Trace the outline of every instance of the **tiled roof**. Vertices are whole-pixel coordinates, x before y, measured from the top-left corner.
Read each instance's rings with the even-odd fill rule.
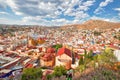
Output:
[[[72,57],[72,53],[69,49],[62,47],[64,48],[61,48],[59,49],[57,54],[58,56],[64,54],[66,54],[70,57]]]
[[[47,49],[47,53],[54,53],[55,51],[55,49],[50,47],[50,48]]]

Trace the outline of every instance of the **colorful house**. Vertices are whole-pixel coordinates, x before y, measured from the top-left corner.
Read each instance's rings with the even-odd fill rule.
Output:
[[[63,65],[67,68],[65,69],[70,69],[71,68],[71,64],[75,64],[75,59],[78,58],[79,58],[77,54],[73,53],[72,51],[68,49],[63,47],[64,48],[60,48],[58,51],[56,58],[56,65],[55,63],[56,66]]]
[[[55,53],[47,53],[43,54],[40,58],[40,65],[42,66],[49,67],[53,67],[55,64]]]

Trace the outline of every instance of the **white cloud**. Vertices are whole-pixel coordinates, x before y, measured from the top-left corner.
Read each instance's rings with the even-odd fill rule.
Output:
[[[120,11],[120,8],[116,8],[113,10]]]
[[[12,11],[17,15],[15,16],[22,16],[23,18],[22,17],[22,22],[26,23],[31,22],[33,22],[39,24],[66,24],[73,23],[75,23],[73,22],[78,23],[82,21],[86,18],[89,17],[89,13],[88,15],[87,10],[89,10],[90,6],[92,6],[94,4],[95,0],[86,0],[88,1],[80,0],[0,0],[0,1],[4,1],[8,7],[10,7]],[[62,13],[62,16],[73,17],[73,20],[67,20],[67,18],[65,17],[61,17],[61,15]],[[47,20],[46,18],[52,18],[51,20]],[[1,6],[1,2],[0,4]]]
[[[70,21],[65,19],[65,18],[54,19],[50,21],[47,20],[40,17],[41,16],[33,17],[32,17],[28,16],[30,17],[25,17],[21,20],[24,22],[37,22],[40,26],[42,24],[43,25],[61,25],[69,23]],[[51,23],[52,23],[53,24],[51,24]]]
[[[83,12],[84,11],[81,11],[76,13],[77,17],[76,15],[75,19],[83,19],[89,17],[89,15],[88,14]]]
[[[6,10],[4,9],[8,6],[7,5],[5,0],[0,0],[0,10]]]
[[[36,25],[38,23],[32,22],[24,22],[20,20],[12,20],[4,18],[0,18],[0,24],[6,24],[6,23],[11,25],[15,24],[20,25],[29,25],[27,24],[32,25]]]
[[[105,11],[104,10],[104,9],[100,7],[99,7],[93,12],[96,14],[100,14]]]
[[[74,21],[73,19],[73,23],[79,23],[80,20],[75,19]]]
[[[61,19],[52,20],[52,22],[62,23],[63,22],[67,22],[67,20],[63,18]]]
[[[17,12],[16,10],[15,14],[18,15],[23,15],[23,13],[21,12]]]
[[[10,13],[4,12],[0,12],[0,15],[8,15]]]
[[[113,0],[106,0],[100,3],[98,8],[94,11],[95,14],[99,14],[103,11],[105,10],[102,8],[113,2]]]
[[[109,18],[105,18],[94,16],[89,19],[100,20],[112,22],[120,22],[120,18],[119,20],[117,16],[115,17]]]
[[[29,16],[27,17],[23,17],[22,21],[24,22],[28,22],[30,21],[37,22],[45,20],[40,17],[42,16],[38,16],[34,17]]]
[[[118,11],[118,15],[120,19],[120,8],[115,8],[114,10]]]
[[[81,2],[81,4],[79,6],[78,10],[87,11],[88,10],[90,6],[94,5],[95,0],[89,0],[85,2]]]
[[[94,16],[90,18],[92,19],[99,20],[110,21],[110,19],[98,17],[97,16]]]
[[[59,19],[57,19],[50,21],[53,23],[51,24],[57,25],[61,25],[70,23],[69,22],[69,21],[63,18]]]
[[[86,12],[83,12],[88,10],[90,6],[92,6],[95,1],[96,0],[92,0],[84,1],[84,2],[81,0],[65,0],[67,1],[61,0],[56,1],[54,0],[48,0],[50,1],[46,0],[42,1],[41,0],[39,1],[35,1],[33,0],[29,1],[29,0],[21,2],[22,1],[14,0],[7,0],[7,3],[9,3],[9,5],[13,11],[13,13],[14,11],[16,15],[22,15],[24,16],[23,21],[25,22],[30,21],[45,22],[50,23],[50,22],[42,18],[53,18],[53,22],[55,20],[56,23],[61,23],[62,25],[62,22],[67,23],[72,22],[70,21],[69,21],[65,19],[66,20],[62,19],[59,19],[60,17],[58,16],[62,14],[68,16],[73,16],[75,19],[80,20],[83,18],[85,18],[89,16]],[[78,6],[78,9],[75,9],[74,6]],[[57,20],[58,18],[59,20]],[[31,3],[33,4],[30,4]],[[24,6],[21,6],[22,5]]]
[[[89,0],[85,2],[82,4],[88,6],[94,5],[92,4],[96,1],[94,0]]]
[[[105,2],[101,2],[99,6],[101,7],[105,7],[106,6],[110,3],[114,1],[112,0],[105,0]]]
[[[88,17],[88,14],[84,11],[87,11],[91,5],[92,6],[94,4],[95,0],[89,0],[84,2],[81,0],[82,1],[76,0],[75,0],[71,1],[71,2],[68,6],[70,7],[68,8],[67,8],[65,12],[64,13],[64,14],[69,16],[73,16],[77,17],[81,19],[82,18]],[[77,6],[77,8],[76,9],[73,7]]]

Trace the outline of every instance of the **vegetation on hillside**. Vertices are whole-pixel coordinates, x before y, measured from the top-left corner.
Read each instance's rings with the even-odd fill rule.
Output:
[[[23,80],[37,80],[41,78],[42,76],[42,72],[41,68],[27,68],[23,70],[22,79]]]
[[[117,71],[111,70],[102,66],[101,66],[95,69],[94,70],[94,71],[89,72],[91,73],[85,74],[83,72],[83,75],[82,73],[79,80],[119,80],[120,78],[120,71]]]
[[[99,54],[93,55],[93,52],[92,51],[88,52],[85,50],[84,55],[83,54],[84,58],[80,58],[79,63],[79,65],[77,69],[76,67],[76,71],[81,72],[79,73],[83,76],[80,76],[80,80],[88,80],[86,79],[93,80],[119,80],[120,76],[119,77],[120,71],[120,70],[118,70],[116,73],[113,68],[115,67],[114,64],[117,60],[113,53],[113,50],[109,48],[107,48],[102,52],[100,53],[102,54]],[[93,70],[89,73],[87,74],[83,72],[87,70],[87,69],[91,69],[89,68],[94,68],[94,72]],[[119,69],[119,64],[116,68]]]
[[[47,75],[47,79],[50,80],[53,78],[58,77],[62,77],[60,76],[66,75],[67,70],[66,70],[64,66],[57,66],[55,67],[54,68],[54,72],[51,74]]]

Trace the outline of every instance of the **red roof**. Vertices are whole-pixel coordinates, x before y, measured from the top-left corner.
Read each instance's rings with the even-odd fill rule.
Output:
[[[5,52],[2,50],[0,50],[0,53]]]
[[[54,54],[54,53],[46,53],[40,58],[46,61],[51,60],[53,59],[51,58],[55,57]]]
[[[40,47],[39,49],[40,53],[42,51],[42,47]]]
[[[72,54],[70,50],[66,48],[62,47],[64,48],[60,48],[58,51],[57,55],[59,56],[63,54],[66,54],[70,57],[72,57]]]
[[[47,58],[51,56],[51,55],[52,54],[48,53],[44,55],[44,58]]]
[[[47,49],[47,53],[55,53],[55,49],[50,47],[50,48]]]
[[[29,64],[25,67],[28,68],[32,68],[33,66],[33,64]]]

